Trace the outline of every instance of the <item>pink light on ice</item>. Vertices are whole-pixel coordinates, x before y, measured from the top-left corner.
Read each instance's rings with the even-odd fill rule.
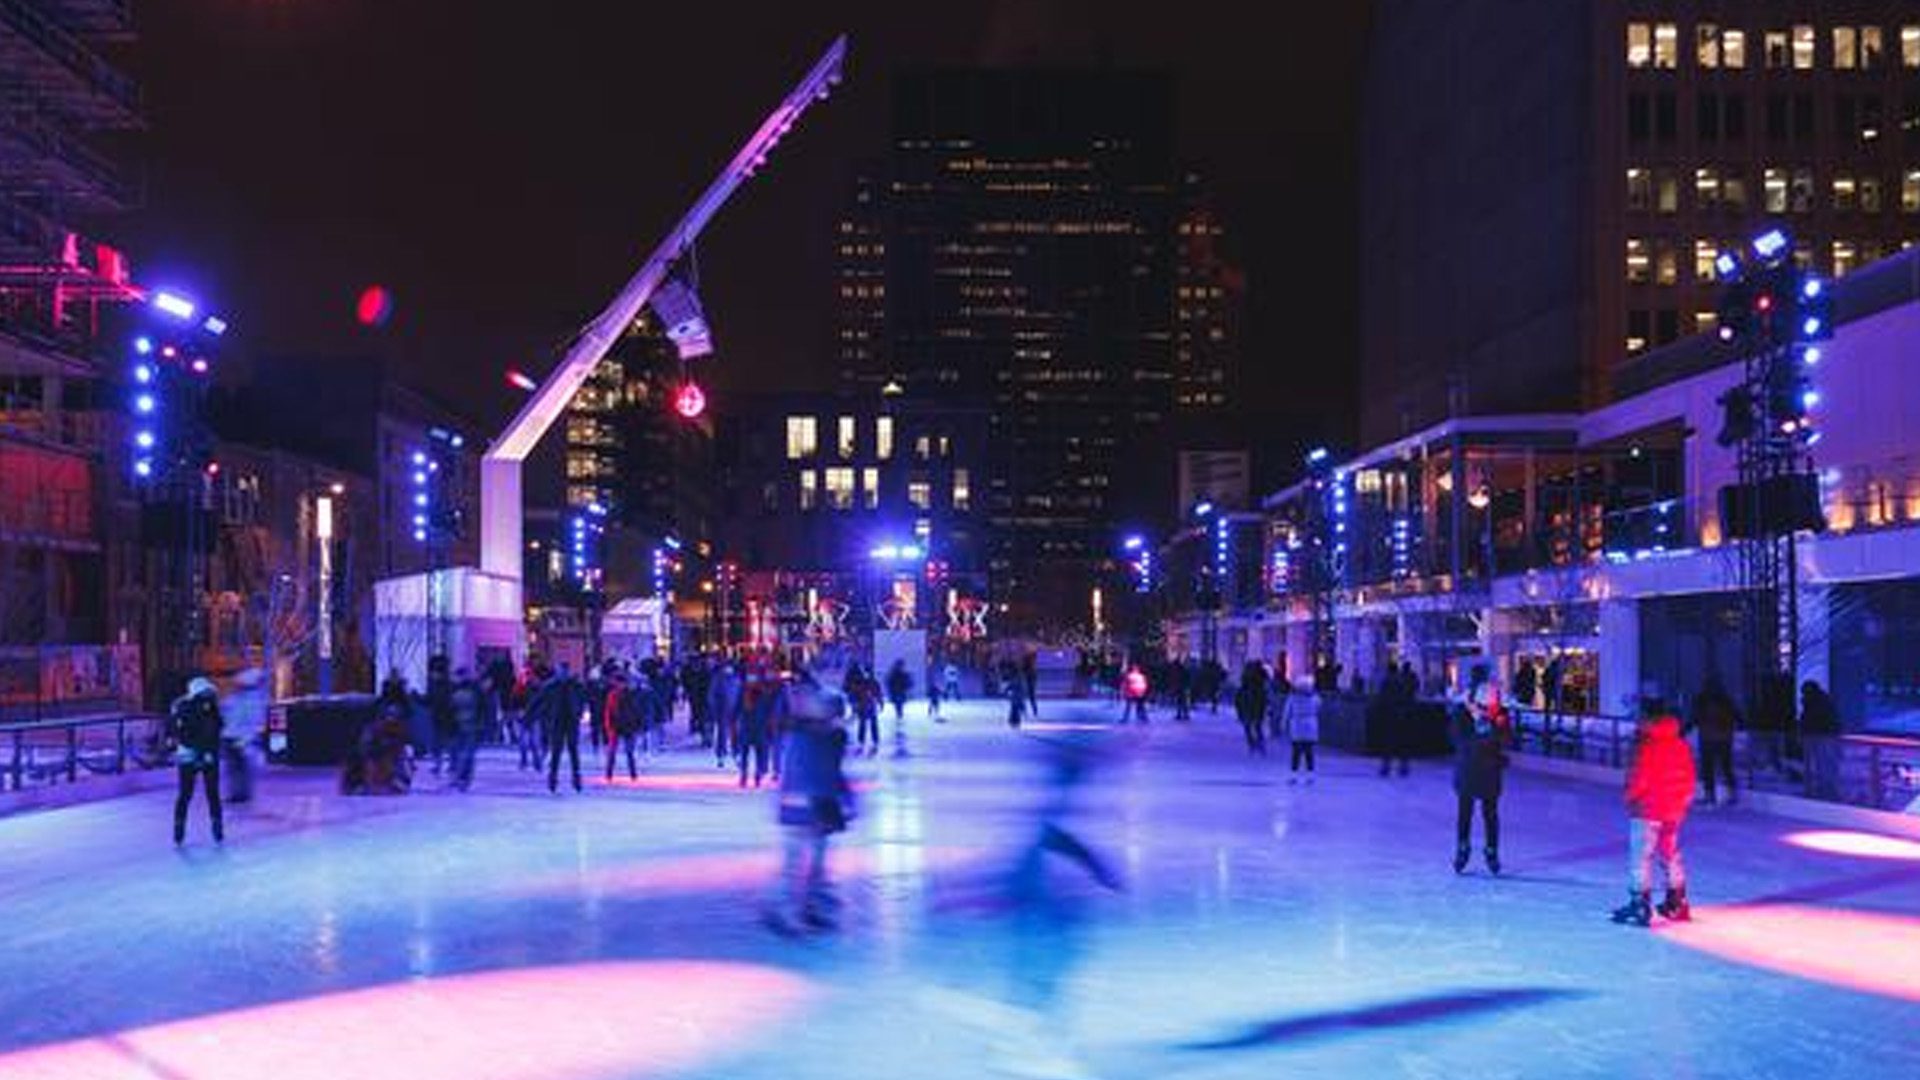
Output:
[[[1920,841],[1864,832],[1829,830],[1813,830],[1792,833],[1784,837],[1785,842],[1796,847],[1828,853],[1874,859],[1920,861]]]
[[[1868,993],[1920,1002],[1920,966],[1911,959],[1920,956],[1920,918],[1849,909],[1766,904],[1746,906],[1696,907],[1691,923],[1663,925],[1662,938],[1738,963]]]

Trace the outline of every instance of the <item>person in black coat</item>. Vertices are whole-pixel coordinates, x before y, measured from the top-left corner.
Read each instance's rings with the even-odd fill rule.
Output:
[[[574,788],[578,791],[582,789],[579,761],[579,728],[583,701],[579,684],[563,663],[558,671],[545,674],[537,688],[530,692],[525,722],[540,725],[546,736],[549,749],[549,790],[557,794],[560,763],[563,752],[569,754]]]
[[[1450,703],[1450,726],[1455,755],[1454,787],[1457,796],[1455,872],[1463,872],[1470,858],[1472,813],[1478,802],[1483,822],[1486,865],[1490,872],[1500,874],[1498,804],[1503,790],[1503,775],[1508,761],[1506,750],[1511,728],[1496,687],[1489,679],[1487,666],[1483,664],[1473,667],[1468,688],[1460,698]]]
[[[1269,705],[1269,681],[1264,667],[1257,662],[1249,662],[1243,666],[1243,672],[1234,699],[1236,713],[1243,727],[1250,754],[1264,756],[1266,752],[1265,723]]]
[[[169,732],[176,746],[175,759],[178,769],[178,789],[173,818],[173,841],[177,845],[184,843],[187,817],[196,780],[202,780],[209,809],[211,830],[216,843],[224,842],[223,813],[220,776],[224,720],[219,709],[215,685],[206,677],[195,677],[189,681],[187,694],[173,703],[169,716]]]

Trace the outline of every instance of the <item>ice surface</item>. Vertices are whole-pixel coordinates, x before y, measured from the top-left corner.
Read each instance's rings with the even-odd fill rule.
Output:
[[[936,1078],[1023,1075],[1122,1077],[1920,1077],[1920,862],[1793,846],[1794,824],[1726,809],[1696,813],[1686,837],[1698,924],[1679,933],[1621,929],[1604,918],[1623,890],[1625,829],[1614,791],[1513,773],[1504,805],[1506,878],[1451,873],[1453,799],[1442,763],[1419,763],[1411,780],[1379,779],[1366,761],[1323,753],[1317,784],[1289,785],[1284,758],[1246,759],[1228,713],[1103,735],[1081,729],[1114,709],[1047,701],[1048,732],[1011,734],[992,703],[951,705],[945,726],[910,717],[914,757],[858,759],[863,814],[833,853],[844,904],[839,932],[786,938],[764,930],[757,915],[777,858],[770,794],[736,790],[697,749],[646,761],[643,780],[552,797],[503,752],[488,752],[471,795],[439,792],[429,774],[412,797],[345,799],[317,772],[270,772],[255,805],[231,813],[227,846],[211,845],[199,805],[184,851],[168,844],[170,795],[150,794],[0,820],[0,1076],[302,1079],[307,1076]],[[1048,859],[1045,890],[1008,885],[1050,794],[1040,750],[1069,742],[1103,752],[1066,824],[1125,878],[1125,892],[1107,892],[1065,858]]]

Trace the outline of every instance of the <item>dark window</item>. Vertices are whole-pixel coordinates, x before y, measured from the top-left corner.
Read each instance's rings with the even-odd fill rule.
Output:
[[[1655,343],[1664,345],[1677,339],[1679,335],[1679,325],[1678,312],[1673,309],[1663,309],[1656,312],[1655,330],[1654,337]]]
[[[1655,102],[1655,128],[1657,141],[1670,142],[1677,136],[1677,110],[1675,94],[1663,92],[1656,95]]]
[[[1651,332],[1651,312],[1642,309],[1628,311],[1627,347],[1629,352],[1643,351],[1648,345]]]
[[[1724,100],[1724,137],[1730,141],[1741,141],[1745,139],[1746,117],[1744,106],[1744,98],[1738,95],[1728,94]]]
[[[1711,93],[1701,93],[1697,99],[1696,118],[1697,136],[1700,141],[1712,142],[1719,140],[1721,115],[1719,97]]]
[[[1768,96],[1766,106],[1766,130],[1768,140],[1783,141],[1787,138],[1789,110],[1788,101],[1785,95],[1773,94]]]
[[[1650,135],[1650,120],[1649,101],[1645,94],[1636,93],[1629,96],[1627,124],[1629,140],[1633,142],[1644,142]]]
[[[1920,92],[1909,91],[1904,95],[1900,121],[1901,128],[1909,142],[1920,142]]]
[[[1795,140],[1804,142],[1813,140],[1815,128],[1813,97],[1808,94],[1796,94],[1793,103],[1793,130]]]
[[[1882,99],[1876,96],[1863,98],[1861,105],[1860,125],[1858,129],[1858,136],[1863,141],[1871,142],[1880,138],[1883,133],[1884,119]],[[1843,128],[1840,133],[1844,138],[1849,132]]]
[[[1835,97],[1835,130],[1843,134],[1857,130],[1858,116],[1856,101],[1851,95],[1842,94]]]

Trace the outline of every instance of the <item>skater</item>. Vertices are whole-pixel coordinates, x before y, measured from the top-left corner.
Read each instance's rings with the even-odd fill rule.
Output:
[[[944,697],[947,701],[956,702],[961,699],[961,675],[959,667],[954,662],[950,662],[945,665],[944,674]]]
[[[1142,667],[1137,662],[1130,663],[1121,679],[1121,686],[1124,703],[1122,723],[1137,721],[1142,724],[1149,723],[1147,700],[1150,690],[1149,681]]]
[[[1002,682],[1009,708],[1008,723],[1010,728],[1019,729],[1025,719],[1028,699],[1023,681],[1015,665],[1010,660],[1006,665]]]
[[[534,692],[527,708],[528,720],[541,724],[548,746],[548,785],[551,793],[558,793],[559,771],[563,752],[569,757],[573,786],[576,792],[583,790],[579,762],[579,725],[583,707],[579,682],[572,675],[566,663],[562,662],[559,669],[545,678]]]
[[[438,776],[448,764],[452,755],[455,737],[451,700],[452,682],[448,657],[442,654],[430,657],[424,696],[428,724],[433,773]]]
[[[1249,661],[1244,665],[1240,682],[1234,696],[1235,711],[1243,727],[1249,755],[1264,756],[1266,752],[1265,727],[1269,692],[1267,675],[1263,666],[1258,661]]]
[[[1312,783],[1316,767],[1315,750],[1319,735],[1320,696],[1313,691],[1310,684],[1304,683],[1292,693],[1285,695],[1283,718],[1291,748],[1290,774],[1298,774],[1305,763],[1308,783]],[[1296,775],[1290,775],[1290,784],[1296,779]]]
[[[1179,658],[1169,665],[1167,672],[1168,680],[1168,691],[1171,696],[1175,709],[1174,720],[1179,721],[1190,720],[1191,713],[1193,670],[1190,664],[1183,658]]]
[[[1728,805],[1737,804],[1738,796],[1734,766],[1734,736],[1739,723],[1739,712],[1716,671],[1709,674],[1691,703],[1690,718],[1698,733],[1699,745],[1699,766],[1707,805],[1718,803],[1716,776],[1725,778]]]
[[[1022,655],[1017,681],[1024,690],[1026,698],[1026,714],[1037,719],[1038,715],[1037,687],[1038,683],[1037,654],[1031,650]]]
[[[937,723],[944,723],[944,719],[941,714],[942,694],[942,685],[938,679],[936,670],[930,666],[926,672],[927,704],[928,715]]]
[[[1806,795],[1814,799],[1837,800],[1839,796],[1838,779],[1842,725],[1832,698],[1818,682],[1808,679],[1801,684],[1800,730],[1805,766]]]
[[[1689,921],[1690,908],[1679,836],[1696,784],[1695,765],[1691,749],[1680,735],[1680,725],[1655,695],[1642,699],[1639,730],[1624,797],[1630,820],[1629,901],[1612,913],[1613,922],[1648,927],[1654,911],[1673,921]],[[1666,880],[1666,895],[1656,910],[1651,904],[1652,864],[1658,859]]]
[[[1502,792],[1504,771],[1508,762],[1506,748],[1511,732],[1510,718],[1501,703],[1497,685],[1490,680],[1487,664],[1474,664],[1466,692],[1449,707],[1450,732],[1455,752],[1454,788],[1457,795],[1455,873],[1463,873],[1470,861],[1472,813],[1478,802],[1483,824],[1485,865],[1491,874],[1500,874],[1498,805]]]
[[[782,688],[776,676],[764,670],[758,670],[749,677],[743,694],[739,736],[736,743],[740,787],[747,787],[750,763],[753,771],[753,787],[760,786],[768,771],[769,757]]]
[[[796,932],[795,921],[816,931],[834,928],[836,906],[827,869],[828,838],[844,830],[854,816],[853,792],[843,772],[847,738],[839,723],[845,711],[844,699],[815,685],[802,683],[789,689],[789,729],[784,740],[779,787],[778,819],[783,837],[782,868],[762,917],[768,927],[781,935]]]
[[[608,700],[603,711],[604,735],[606,745],[605,780],[613,780],[619,754],[624,750],[631,780],[637,780],[636,743],[646,723],[648,687],[624,670],[617,670],[611,676]]]
[[[250,750],[260,743],[266,729],[270,695],[265,683],[264,673],[258,668],[246,668],[234,676],[233,685],[222,710],[225,722],[222,752],[226,786],[225,805],[245,804],[251,800],[253,789],[253,766]]]
[[[843,698],[853,712],[856,724],[855,746],[857,752],[864,752],[870,755],[877,753],[879,741],[878,725],[880,687],[858,663],[849,666],[842,683]]]
[[[169,715],[169,732],[176,745],[174,757],[178,770],[178,787],[173,820],[173,840],[176,846],[184,843],[188,813],[196,780],[203,784],[209,809],[211,831],[216,844],[225,842],[221,791],[221,763],[223,718],[218,705],[216,688],[208,678],[197,676],[189,681],[186,694],[172,703]]]
[[[473,679],[469,669],[463,667],[455,671],[449,701],[452,719],[451,786],[462,792],[469,790],[473,779],[478,746],[483,732],[486,696],[481,685]]]
[[[1410,733],[1418,689],[1417,682],[1409,666],[1403,666],[1398,672],[1389,672],[1369,707],[1377,710],[1381,757],[1379,776],[1390,777],[1397,762],[1398,776],[1405,778],[1410,774]]]
[[[722,662],[710,677],[708,692],[710,718],[714,734],[713,747],[717,767],[724,768],[735,741],[740,704],[741,686],[735,666],[730,662]]]

